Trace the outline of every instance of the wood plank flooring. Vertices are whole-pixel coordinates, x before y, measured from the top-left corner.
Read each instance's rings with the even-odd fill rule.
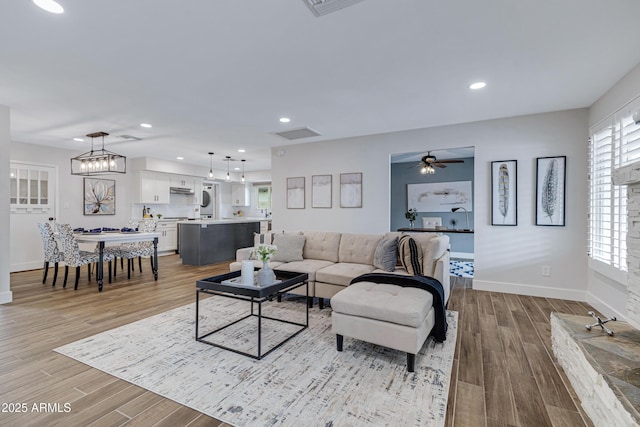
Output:
[[[61,274],[56,287],[51,287],[52,271],[45,286],[41,282],[41,270],[10,274],[14,303],[0,306],[0,402],[8,412],[0,412],[0,426],[226,426],[215,419],[51,351],[67,343],[193,302],[195,280],[229,271],[227,263],[203,267],[182,266],[178,255],[160,257],[160,278],[155,283],[147,263],[143,263],[143,273],[133,273],[130,281],[119,269],[117,279],[98,294],[96,281],[88,282],[84,268],[78,292],[72,286],[62,289]],[[584,315],[591,307],[578,302],[475,291],[471,289],[471,279],[453,278],[449,309],[459,312],[457,346],[447,412],[447,426],[571,426],[592,425],[584,415],[573,391],[551,352],[549,313],[555,311]],[[33,403],[59,404],[42,411],[34,410]],[[17,408],[8,405],[27,403],[26,412],[16,412]],[[69,403],[70,411],[65,413],[64,403]]]

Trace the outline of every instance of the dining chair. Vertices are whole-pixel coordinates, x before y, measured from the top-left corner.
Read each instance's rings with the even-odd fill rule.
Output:
[[[138,258],[139,271],[142,272],[142,257],[149,257],[152,270],[154,269],[153,261],[154,249],[152,241],[143,241],[141,242],[127,242],[117,246],[109,248],[110,253],[122,259],[127,259],[127,276],[130,280],[132,270],[135,270],[134,263],[135,258]],[[155,232],[157,227],[157,222],[152,219],[145,219],[139,222],[136,221],[136,227],[142,232]],[[115,267],[114,265],[114,276],[115,274]]]
[[[63,287],[66,287],[68,275],[68,270],[70,266],[76,268],[74,291],[78,289],[79,276],[80,272],[80,267],[84,265],[88,265],[88,277],[91,281],[91,264],[98,263],[100,257],[98,253],[81,250],[80,249],[72,228],[69,224],[56,224],[57,230],[62,244],[65,261],[65,271]],[[103,262],[108,261],[109,279],[109,283],[111,283],[111,263],[114,258],[110,253],[103,253]]]
[[[45,284],[48,275],[49,265],[52,261],[54,264],[54,273],[52,286],[55,286],[57,278],[59,262],[64,262],[64,255],[59,249],[52,227],[49,223],[37,223],[42,238],[44,254],[44,266],[42,283]]]

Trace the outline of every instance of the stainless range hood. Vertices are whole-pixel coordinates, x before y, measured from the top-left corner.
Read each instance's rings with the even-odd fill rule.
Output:
[[[194,190],[190,188],[182,187],[170,187],[170,193],[173,194],[186,194],[190,195],[194,194]]]

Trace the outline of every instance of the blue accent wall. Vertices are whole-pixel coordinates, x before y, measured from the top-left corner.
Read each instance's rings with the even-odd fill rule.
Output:
[[[409,227],[409,222],[404,215],[408,208],[407,203],[407,184],[461,181],[472,181],[472,203],[475,208],[475,193],[473,193],[474,167],[474,157],[463,159],[465,163],[448,164],[446,168],[436,168],[435,174],[429,175],[421,175],[417,162],[401,163],[391,163],[391,196],[390,229],[394,231],[400,228]],[[415,227],[421,227],[422,223],[421,217],[437,216],[442,218],[442,224],[450,228],[462,229],[466,227],[465,212],[461,210],[457,212],[418,212],[418,218],[415,223]],[[474,243],[473,234],[460,234],[450,233],[451,251],[455,252],[474,253]],[[468,212],[469,228],[474,229],[474,210]],[[455,228],[451,222],[452,218],[456,221]]]

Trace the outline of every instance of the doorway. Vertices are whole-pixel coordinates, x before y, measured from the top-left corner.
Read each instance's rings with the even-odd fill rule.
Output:
[[[56,207],[57,168],[58,167],[10,161],[10,271],[14,272],[42,268],[43,262],[43,252],[41,236],[37,226],[38,222],[50,222],[53,228],[55,221]]]

